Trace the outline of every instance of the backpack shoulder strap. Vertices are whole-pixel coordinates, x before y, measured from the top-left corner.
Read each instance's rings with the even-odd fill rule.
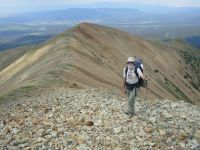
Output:
[[[139,78],[139,76],[137,70],[138,66],[137,68],[136,66],[134,71],[137,77]]]
[[[143,73],[143,69],[140,67],[135,67],[135,70],[134,71],[136,75],[138,78],[139,79],[140,78],[138,73],[137,70],[138,69],[140,69]]]
[[[125,73],[127,76],[128,68],[129,67],[126,67],[125,69]]]
[[[138,73],[137,70],[139,68],[143,74],[143,70],[141,66],[139,67],[135,67],[135,70],[134,71],[137,77],[140,78]]]
[[[125,70],[125,81],[126,81],[128,69],[128,67],[126,67]]]

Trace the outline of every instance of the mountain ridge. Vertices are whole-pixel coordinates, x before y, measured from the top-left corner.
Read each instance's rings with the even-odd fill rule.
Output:
[[[15,89],[31,86],[39,88],[40,86],[44,87],[65,86],[74,86],[79,88],[92,87],[118,88],[120,90],[122,87],[122,71],[125,66],[125,62],[128,56],[139,56],[144,60],[145,72],[149,78],[149,96],[179,100],[185,100],[197,104],[199,103],[199,94],[198,89],[193,88],[190,84],[194,83],[198,88],[195,81],[198,76],[193,79],[188,79],[188,82],[184,77],[185,71],[185,61],[181,54],[188,50],[191,47],[184,43],[177,41],[167,43],[151,41],[144,39],[116,29],[89,23],[81,23],[81,24],[62,33],[56,37],[46,42],[37,49],[27,53],[5,69],[0,72],[1,95],[9,92]],[[190,69],[188,66],[188,74],[195,74]],[[170,66],[176,66],[175,68]]]

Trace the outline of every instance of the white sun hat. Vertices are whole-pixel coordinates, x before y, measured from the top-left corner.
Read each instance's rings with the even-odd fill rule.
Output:
[[[129,57],[126,62],[134,62],[135,61],[133,57]]]

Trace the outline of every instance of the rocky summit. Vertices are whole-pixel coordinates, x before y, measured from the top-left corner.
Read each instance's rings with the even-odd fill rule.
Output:
[[[0,104],[0,149],[7,149],[16,150],[21,149],[28,150],[37,149],[44,150],[48,149],[81,150],[110,150],[114,149],[119,150],[142,150],[152,149],[156,150],[161,149],[166,150],[186,150],[191,149],[196,150],[200,150],[200,107],[181,101],[174,102],[169,100],[143,99],[138,97],[136,100],[136,116],[130,117],[124,114],[127,106],[127,98],[122,96],[115,90],[110,91],[103,89],[80,89],[58,88],[34,97],[28,98],[18,98],[18,100]]]

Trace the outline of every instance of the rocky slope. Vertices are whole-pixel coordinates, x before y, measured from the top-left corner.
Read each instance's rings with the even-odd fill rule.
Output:
[[[62,33],[56,37],[42,44],[36,49],[27,52],[0,71],[0,96],[8,94],[15,95],[15,90],[28,91],[33,91],[38,88],[65,87],[98,87],[102,87],[111,88],[115,87],[121,90],[122,86],[122,69],[126,66],[125,61],[130,56],[138,56],[143,59],[146,73],[149,79],[149,88],[151,97],[164,98],[175,100],[183,100],[197,105],[200,104],[200,89],[198,88],[200,84],[199,76],[197,75],[200,69],[200,51],[195,52],[195,55],[190,52],[194,49],[191,46],[184,42],[173,40],[169,42],[157,41],[149,41],[122,31],[112,28],[89,23],[83,23]]]
[[[191,149],[196,150],[200,150],[200,111],[199,107],[193,105],[182,101],[176,102],[168,100],[145,99],[137,98],[136,104],[137,116],[129,117],[122,113],[126,110],[127,98],[120,96],[116,90],[109,91],[104,89],[81,89],[55,88],[55,89],[34,97],[28,98],[18,97],[18,100],[0,104],[0,149],[10,149],[15,150],[22,149],[26,150],[33,149],[38,149],[43,150],[47,149],[84,150],[103,149],[130,150],[142,150],[152,149],[187,150]]]

